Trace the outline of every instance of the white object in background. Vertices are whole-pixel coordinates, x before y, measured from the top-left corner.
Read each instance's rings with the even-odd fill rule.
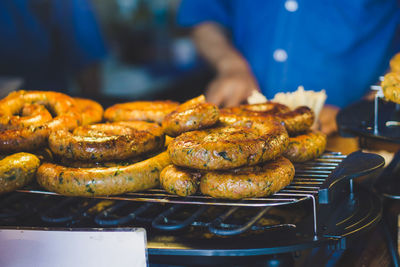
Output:
[[[253,90],[251,94],[247,99],[247,102],[250,104],[256,104],[263,103],[267,102],[267,98],[260,92],[257,90]]]
[[[307,106],[313,110],[315,114],[315,120],[314,124],[317,122],[319,114],[326,100],[327,96],[325,90],[320,90],[322,91],[317,92],[310,90],[304,90],[304,86],[299,86],[297,90],[293,92],[283,93],[277,93],[271,101],[287,105],[290,109],[294,109],[300,106]],[[263,103],[267,101],[266,97],[259,92],[254,90],[251,95],[247,100],[249,104]]]
[[[81,266],[90,267],[101,267],[116,266],[120,267],[129,266],[147,266],[146,241],[146,234],[144,229],[140,228],[132,229],[103,229],[62,231],[54,230],[30,230],[0,229],[0,266],[7,267],[23,267],[27,266],[36,267],[68,267],[72,266],[77,267]]]
[[[319,114],[326,100],[327,96],[325,90],[322,90],[318,92],[311,90],[304,90],[304,86],[299,86],[297,90],[293,92],[283,93],[277,93],[271,101],[280,103],[286,105],[292,109],[301,106],[307,106],[313,110],[315,114],[315,122],[317,122]]]

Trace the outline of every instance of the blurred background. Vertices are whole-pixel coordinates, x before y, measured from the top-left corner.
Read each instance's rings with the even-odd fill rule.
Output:
[[[0,48],[3,60],[0,64],[0,86],[2,96],[14,89],[52,90],[64,92],[76,96],[84,96],[101,101],[106,106],[115,102],[145,99],[143,100],[169,99],[182,101],[201,93],[212,76],[212,72],[198,56],[189,35],[189,30],[180,28],[176,25],[176,16],[179,0],[73,0],[69,1],[47,0],[19,0],[0,2],[0,35]],[[45,84],[38,81],[40,76],[45,80],[58,76],[58,71],[67,74],[62,83]],[[16,25],[13,34],[6,29]],[[42,59],[49,57],[49,63]],[[26,66],[22,72],[20,66]]]
[[[179,28],[175,22],[179,0],[114,0],[108,1],[92,0],[108,45],[108,54],[103,63],[102,88],[101,92],[106,96],[129,99],[170,99],[182,101],[201,93],[210,79],[212,73],[197,55],[194,45],[190,39],[188,29]]]

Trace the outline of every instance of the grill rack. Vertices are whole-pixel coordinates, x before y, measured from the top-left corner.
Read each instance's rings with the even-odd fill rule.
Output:
[[[313,227],[314,237],[316,240],[318,231],[317,226],[317,212],[318,194],[321,187],[335,168],[347,157],[339,152],[326,152],[315,160],[299,164],[295,164],[295,177],[291,184],[271,196],[258,198],[249,198],[238,201],[216,199],[198,194],[187,197],[182,197],[170,194],[160,189],[154,189],[143,192],[127,193],[123,195],[115,196],[93,197],[99,201],[104,200],[113,200],[118,202],[107,208],[95,216],[95,222],[102,226],[119,225],[135,219],[140,219],[140,214],[148,209],[157,203],[172,204],[170,207],[151,220],[147,219],[155,229],[171,231],[181,229],[190,225],[194,226],[207,227],[210,232],[219,235],[234,235],[242,233],[248,230],[261,230],[255,223],[262,217],[273,207],[292,204],[307,200],[311,200],[313,209]],[[261,208],[258,212],[246,222],[241,225],[234,225],[224,222],[241,207],[246,207]],[[227,211],[220,215],[214,220],[210,222],[202,222],[198,221],[198,217],[205,211],[207,206],[223,206],[228,207]],[[113,219],[113,213],[124,206],[124,203],[133,202],[144,202],[144,204],[127,215],[117,219]],[[188,217],[181,221],[169,218],[189,204],[198,208]],[[59,222],[73,219],[75,215],[70,215],[65,218],[53,218],[48,215],[51,211],[62,207],[66,203],[54,207],[41,217],[43,221],[52,222]],[[59,195],[55,193],[36,188],[26,188],[17,191],[21,193],[25,193],[45,195]],[[296,228],[294,224],[283,223],[275,225],[263,226],[262,229],[267,229],[283,227]],[[98,202],[96,202],[85,209],[87,210]],[[67,198],[65,201],[67,202],[75,198]],[[85,210],[79,209],[78,214]]]

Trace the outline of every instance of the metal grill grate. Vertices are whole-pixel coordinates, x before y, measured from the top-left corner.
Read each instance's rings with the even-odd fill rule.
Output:
[[[207,227],[210,232],[219,235],[234,235],[242,233],[250,229],[255,230],[261,229],[254,225],[257,221],[270,211],[272,207],[291,204],[306,200],[311,200],[313,208],[313,226],[314,236],[317,237],[317,212],[318,194],[321,187],[335,168],[339,165],[346,156],[338,152],[326,152],[315,160],[299,164],[295,164],[295,177],[291,184],[273,195],[267,197],[243,199],[239,201],[215,199],[210,197],[199,194],[187,197],[181,197],[176,195],[172,195],[160,189],[154,189],[143,192],[127,193],[123,195],[115,196],[94,197],[97,201],[106,200],[112,200],[118,202],[95,216],[94,221],[99,225],[104,226],[119,225],[134,220],[139,220],[142,213],[154,207],[157,203],[162,204],[168,204],[169,207],[153,218],[146,219],[154,228],[168,231],[181,229],[190,225],[194,226]],[[242,224],[234,225],[225,222],[242,207],[251,207],[259,209],[255,215]],[[213,220],[206,222],[199,221],[199,217],[211,206],[227,207],[226,211]],[[127,203],[144,202],[138,209],[132,211],[126,215],[115,219],[115,212],[124,207]],[[39,189],[27,188],[19,190],[17,192],[54,196],[59,194]],[[170,219],[187,207],[193,207],[191,215],[181,220]],[[297,227],[293,224],[278,224],[265,227],[262,229],[270,229],[282,227]],[[75,214],[60,218],[49,218],[52,220],[70,220],[69,217],[79,216],[80,211]],[[66,201],[73,200],[86,199],[84,198],[67,198]],[[45,221],[48,220],[47,215],[41,218]],[[60,209],[58,205],[55,209]]]
[[[264,207],[291,204],[309,198],[314,198],[318,193],[319,188],[330,174],[346,156],[338,152],[326,152],[315,160],[299,164],[295,164],[295,177],[291,184],[278,192],[268,197],[252,198],[248,198],[238,201],[216,199],[198,194],[186,197],[182,197],[170,194],[161,189],[153,189],[143,192],[128,193],[117,196],[107,196],[93,197],[100,199],[145,202],[165,203],[191,205],[207,205],[249,207]],[[28,188],[17,190],[18,192],[39,194],[52,195],[59,195],[45,190]]]

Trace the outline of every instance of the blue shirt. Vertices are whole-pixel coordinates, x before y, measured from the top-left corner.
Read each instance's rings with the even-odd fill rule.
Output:
[[[105,44],[91,6],[87,0],[0,0],[0,76],[18,76],[24,78],[23,89],[46,90],[66,91],[68,84],[68,78],[76,73],[87,65],[97,62],[105,56],[106,52]]]
[[[268,98],[272,98],[278,91],[295,91],[300,84],[307,90],[317,90],[326,89],[328,97],[327,103],[343,107],[359,99],[378,78],[387,70],[389,60],[400,48],[399,38],[395,38],[399,23],[400,14],[397,0],[380,1],[376,0],[289,0],[285,1],[271,0],[183,0],[178,13],[178,22],[183,26],[191,26],[208,21],[213,21],[221,24],[231,31],[233,44],[248,61],[262,91]]]

